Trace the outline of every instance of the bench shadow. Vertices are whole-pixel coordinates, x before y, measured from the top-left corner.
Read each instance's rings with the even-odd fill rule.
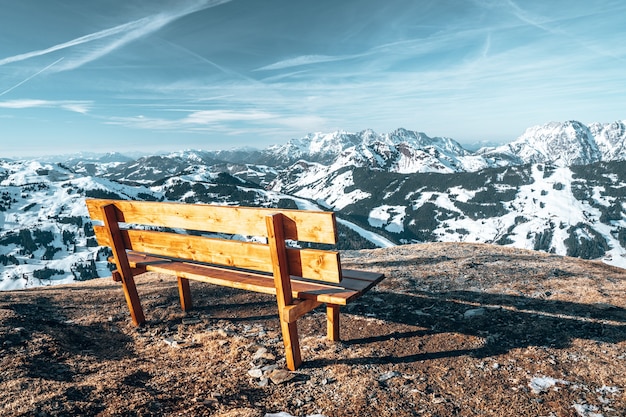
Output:
[[[68,360],[80,355],[98,360],[106,359],[113,360],[134,356],[133,352],[126,347],[133,339],[116,329],[116,323],[92,323],[84,326],[68,318],[63,307],[50,298],[42,296],[35,297],[23,297],[21,302],[0,303],[1,308],[15,312],[13,316],[3,319],[0,328],[0,347],[4,347],[2,354],[10,354],[11,349],[28,349],[29,344],[36,338],[46,337],[46,343],[38,346],[35,353],[23,367],[29,377],[66,382],[73,380],[77,374],[68,363]]]
[[[382,355],[332,360],[321,359],[305,362],[305,366],[317,367],[333,364],[395,364],[469,355],[478,359],[504,354],[514,349],[536,346],[563,349],[570,347],[574,339],[584,339],[607,343],[618,343],[626,340],[626,309],[605,304],[595,305],[511,295],[494,294],[471,291],[436,292],[416,291],[401,293],[373,291],[342,311],[354,315],[417,328],[413,330],[385,332],[385,324],[372,324],[384,333],[373,336],[347,338],[343,340],[345,346],[363,347],[380,343]],[[458,334],[477,337],[483,341],[481,346],[469,349],[457,349],[435,352],[420,348],[420,338],[443,334]],[[406,344],[401,350],[406,353],[401,356],[385,355],[382,346],[391,339]],[[342,317],[344,325],[349,326],[350,316]]]

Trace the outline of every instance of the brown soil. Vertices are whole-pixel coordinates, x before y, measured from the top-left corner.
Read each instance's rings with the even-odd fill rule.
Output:
[[[300,338],[305,364],[288,383],[265,385],[247,372],[256,365],[285,365],[274,297],[192,282],[195,307],[192,313],[181,313],[174,279],[153,274],[137,280],[148,323],[137,329],[130,322],[120,286],[106,278],[70,285],[0,293],[0,416],[120,415],[259,416],[283,411],[299,417],[319,413],[328,416],[626,416],[626,271],[595,262],[487,245],[438,243],[342,253],[343,266],[384,272],[388,278],[363,297],[342,311],[341,344],[325,341],[325,312],[321,308],[299,320]],[[253,359],[260,347],[266,348],[265,358]]]

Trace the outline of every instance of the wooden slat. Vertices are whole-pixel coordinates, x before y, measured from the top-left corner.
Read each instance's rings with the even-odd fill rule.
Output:
[[[174,233],[139,230],[121,230],[121,234],[125,242],[126,247],[135,251],[153,255],[157,255],[188,260],[249,269],[267,272],[271,272],[269,249],[266,245],[233,240],[215,239],[189,235],[183,235]],[[95,226],[94,230],[99,243],[109,246],[105,235],[103,236],[99,226]]]
[[[180,276],[185,278],[217,285],[262,293],[275,295],[275,289],[273,279],[271,276],[242,271],[232,270],[201,265],[178,262],[171,263],[152,265],[146,267],[148,271]]]
[[[347,278],[369,282],[379,282],[384,276],[383,274],[360,270],[342,269],[342,276]]]
[[[155,262],[145,263],[142,255],[131,252],[127,256],[132,267],[142,266],[148,271],[157,272],[223,286],[256,292],[275,295],[276,291],[272,276],[263,274],[244,271],[230,270],[222,268],[203,265],[172,261],[168,262]],[[366,283],[362,281],[347,279],[340,284],[329,284],[300,280],[292,276],[291,283],[292,296],[296,298],[314,300],[323,303],[328,303],[340,305],[344,305],[357,298],[377,282]]]
[[[140,230],[120,230],[125,247],[135,251],[144,253],[194,261],[247,269],[264,272],[273,272],[269,245],[232,240],[218,239],[171,233]],[[334,251],[326,251],[311,249],[302,249],[288,248],[287,255],[291,274],[311,279],[329,282],[341,282],[339,253]],[[95,226],[94,231],[99,244],[110,247],[110,239],[103,226]]]
[[[336,244],[336,229],[334,213],[297,210],[290,210],[208,205],[175,203],[113,200],[87,199],[86,203],[91,219],[103,221],[99,208],[105,205],[113,204],[124,214],[117,220],[121,222],[202,231],[253,236],[266,236],[265,216],[274,213],[282,213],[286,218],[284,224],[286,239],[320,243]]]
[[[342,279],[340,260],[339,253],[332,251],[326,251],[311,249],[304,249],[286,248],[290,274],[305,278],[332,283],[340,283]]]

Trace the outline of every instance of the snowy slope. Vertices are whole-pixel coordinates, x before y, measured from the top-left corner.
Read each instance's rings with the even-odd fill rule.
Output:
[[[157,175],[158,180],[140,185],[135,181],[115,181],[70,169],[64,164],[55,164],[38,161],[0,161],[0,290],[17,289],[35,286],[50,285],[110,275],[107,258],[111,251],[97,246],[85,204],[85,197],[125,199],[181,201],[191,203],[199,203],[296,208],[299,204],[290,196],[263,189],[257,184],[200,163],[175,170],[178,175]],[[104,161],[95,171],[110,169],[118,173],[119,164],[113,167]],[[152,158],[148,157],[152,164],[148,170],[153,174],[161,171]],[[363,232],[366,239],[377,239],[375,232]],[[345,225],[358,233],[359,227],[346,220]],[[393,244],[379,237],[378,242],[388,245]],[[174,154],[173,159],[177,160],[182,156]],[[164,167],[173,167],[167,160]],[[242,177],[251,174],[244,170]],[[83,166],[79,161],[74,166]]]
[[[464,241],[494,243],[588,258],[600,258],[611,264],[626,267],[626,222],[625,218],[626,162],[616,162],[609,165],[589,165],[575,168],[556,165],[535,164],[516,167],[493,168],[473,173],[442,174],[432,173],[400,174],[348,167],[330,172],[329,176],[317,175],[311,178],[302,172],[291,177],[296,181],[284,187],[292,194],[313,200],[319,204],[337,211],[344,218],[362,219],[356,223],[369,230],[379,230],[389,239],[397,243],[423,241]]]
[[[60,283],[90,277],[97,271],[98,275],[106,274],[107,268],[104,253],[90,241],[90,229],[86,226],[85,219],[87,215],[83,197],[78,190],[86,188],[111,190],[116,186],[104,180],[80,178],[58,166],[31,161],[22,163],[0,163],[3,172],[0,183],[3,201],[0,211],[0,256],[3,260],[0,270],[0,289],[11,289]]]

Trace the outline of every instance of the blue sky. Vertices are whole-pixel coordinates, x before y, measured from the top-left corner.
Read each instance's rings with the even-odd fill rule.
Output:
[[[526,127],[551,121],[609,122],[626,119],[626,1],[531,0],[357,0],[169,0],[0,0],[0,158],[85,151],[161,151],[189,149],[227,149],[238,146],[264,147],[318,131],[373,129],[382,133],[402,127],[435,136],[447,136],[466,144],[482,141],[508,142],[522,134]]]

